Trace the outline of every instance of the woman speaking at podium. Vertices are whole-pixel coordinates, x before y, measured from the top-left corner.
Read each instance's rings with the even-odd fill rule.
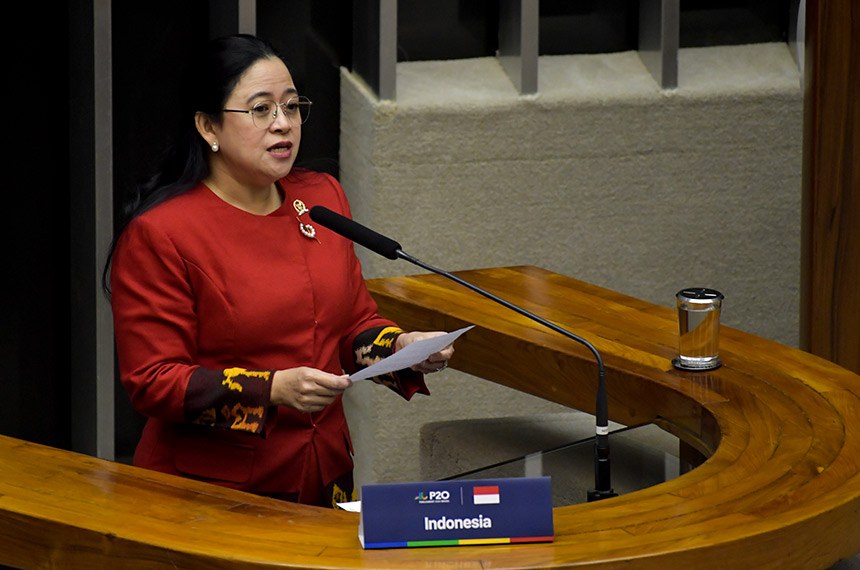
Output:
[[[350,437],[341,397],[350,384],[348,373],[371,364],[414,342],[443,332],[405,332],[381,315],[367,290],[352,242],[312,224],[307,211],[318,204],[347,216],[351,213],[343,189],[333,176],[293,166],[313,103],[299,92],[287,67],[268,42],[242,34],[213,40],[185,78],[188,87],[181,97],[183,127],[163,158],[158,172],[137,189],[105,264],[105,287],[111,298],[120,377],[135,409],[147,419],[133,458],[137,466],[305,504],[325,506],[355,498]],[[374,379],[409,399],[416,393],[429,394],[422,375],[445,367],[454,350],[449,346],[411,368]]]

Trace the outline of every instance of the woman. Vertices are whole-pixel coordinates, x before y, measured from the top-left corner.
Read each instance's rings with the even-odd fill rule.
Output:
[[[405,332],[380,315],[366,288],[352,242],[311,223],[307,210],[319,204],[349,217],[349,206],[340,184],[329,175],[293,167],[311,102],[298,94],[288,68],[269,44],[250,35],[236,35],[213,41],[191,84],[187,130],[179,136],[156,175],[140,189],[107,259],[120,377],[135,409],[148,418],[134,456],[135,465],[306,504],[327,506],[354,498],[351,445],[341,397],[350,384],[347,373],[368,365],[417,340],[443,332]],[[409,399],[416,393],[429,394],[422,375],[445,367],[454,350],[449,346],[416,366],[376,380]]]

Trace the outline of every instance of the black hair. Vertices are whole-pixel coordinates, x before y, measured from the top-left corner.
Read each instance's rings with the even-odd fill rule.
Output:
[[[189,69],[183,76],[183,86],[180,103],[182,122],[174,138],[165,150],[154,175],[136,188],[130,201],[125,205],[122,216],[109,248],[102,273],[102,289],[110,297],[109,275],[111,262],[119,237],[133,219],[161,203],[191,189],[209,175],[208,144],[197,132],[195,118],[197,112],[206,113],[213,121],[220,122],[223,108],[245,71],[260,60],[272,58],[282,59],[271,44],[264,40],[248,34],[236,34],[211,40],[202,54],[192,60]]]

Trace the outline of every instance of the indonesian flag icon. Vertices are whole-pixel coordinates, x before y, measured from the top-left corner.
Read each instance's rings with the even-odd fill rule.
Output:
[[[473,489],[473,498],[474,504],[499,504],[500,502],[499,486],[475,486]]]

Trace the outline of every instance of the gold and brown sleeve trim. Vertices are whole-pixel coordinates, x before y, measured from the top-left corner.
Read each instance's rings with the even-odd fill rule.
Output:
[[[357,335],[353,346],[356,365],[358,369],[365,368],[389,356],[395,352],[395,339],[405,331],[397,327],[387,326],[369,329]],[[430,394],[424,383],[422,373],[409,369],[405,369],[378,376],[373,378],[374,382],[385,386],[396,392],[408,400],[416,393]]]
[[[189,422],[262,435],[265,423],[266,411],[269,405],[271,389],[271,381],[274,371],[259,371],[240,368],[229,368],[221,370],[199,368],[192,373],[187,389],[185,400],[185,415]]]

